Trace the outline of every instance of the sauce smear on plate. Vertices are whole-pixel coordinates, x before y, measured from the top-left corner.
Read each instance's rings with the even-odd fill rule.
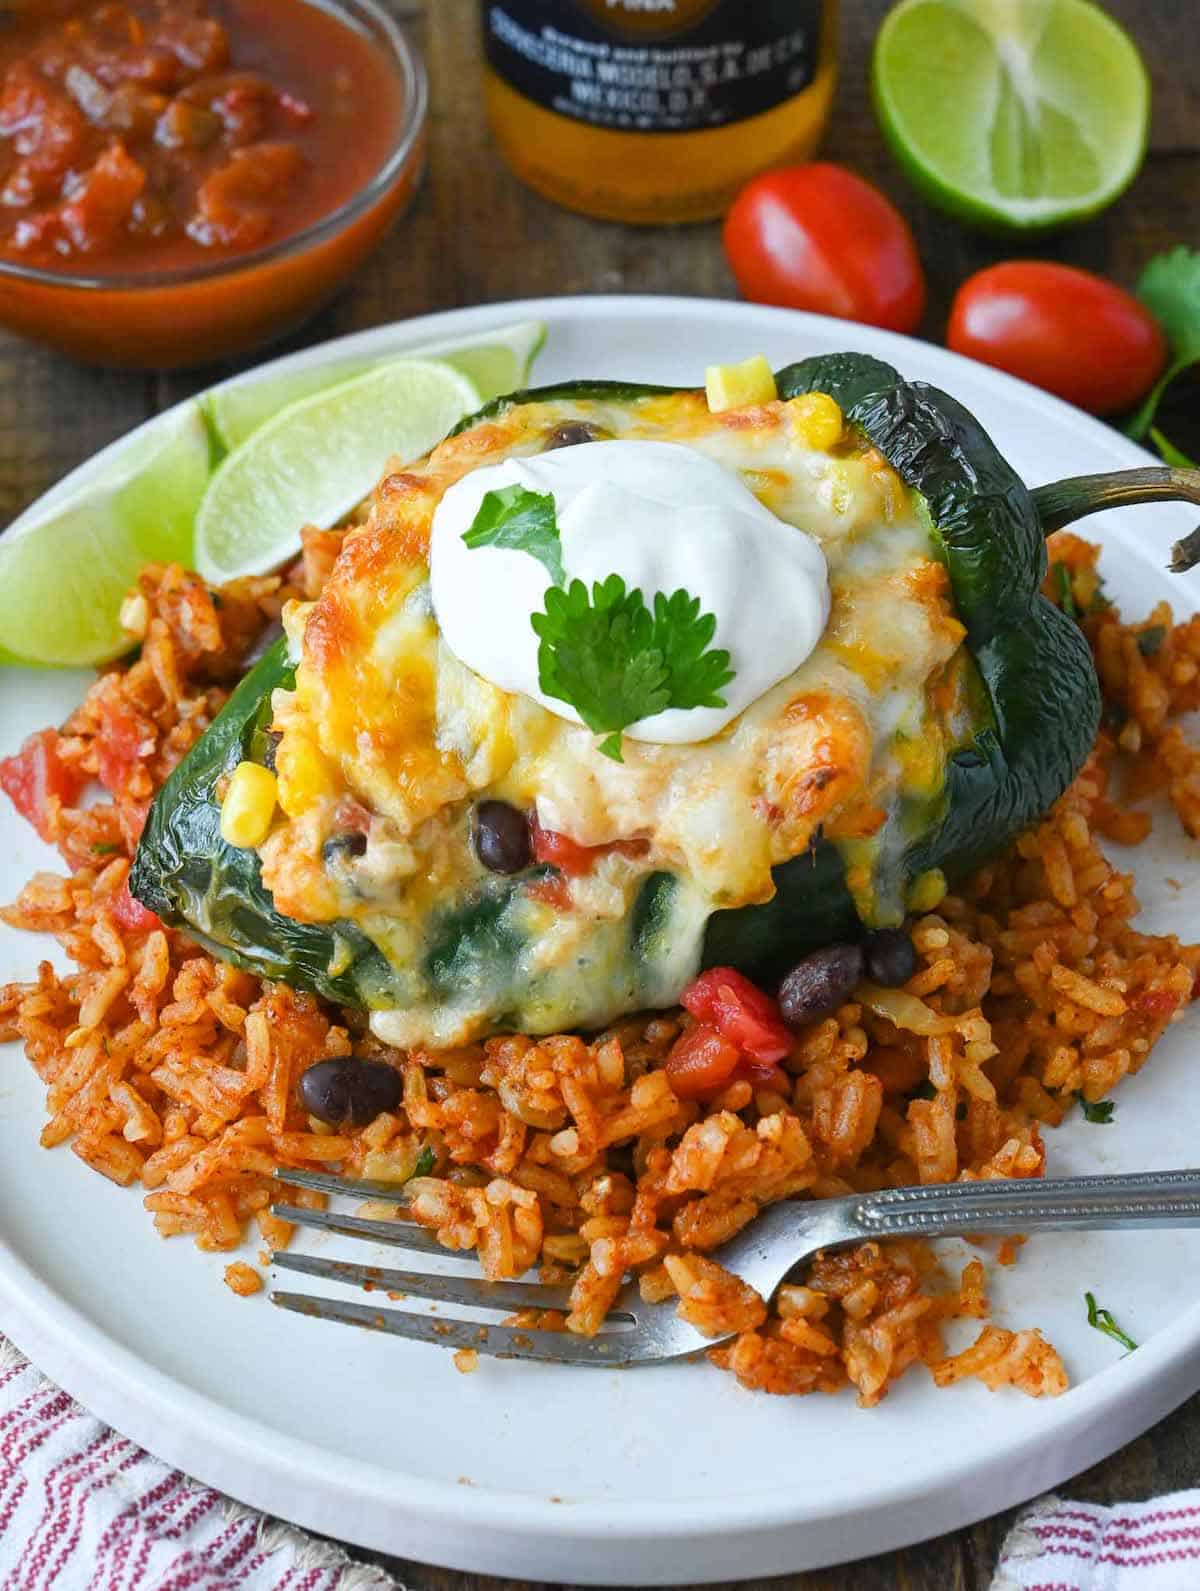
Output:
[[[0,17],[0,256],[78,274],[159,272],[228,259],[295,235],[329,215],[370,181],[394,149],[403,109],[399,83],[380,50],[353,26],[303,0],[21,0]]]

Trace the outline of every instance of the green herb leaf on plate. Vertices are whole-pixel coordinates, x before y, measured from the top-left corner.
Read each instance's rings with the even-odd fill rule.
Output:
[[[1081,1107],[1085,1120],[1093,1124],[1107,1125],[1112,1123],[1115,1106],[1115,1102],[1110,1100],[1091,1102],[1081,1098]]]
[[[1084,1294],[1087,1310],[1088,1324],[1112,1338],[1128,1350],[1133,1351],[1139,1346],[1136,1342],[1118,1327],[1112,1314],[1109,1310],[1097,1306],[1094,1295],[1089,1291]]]
[[[436,1154],[430,1145],[426,1144],[421,1149],[409,1179],[431,1175],[436,1165]]]
[[[1136,294],[1160,323],[1169,344],[1168,363],[1159,379],[1125,426],[1126,433],[1134,439],[1143,439],[1150,431],[1163,395],[1172,382],[1192,365],[1200,361],[1200,251],[1179,245],[1152,259],[1145,268],[1136,286]],[[1169,464],[1188,463],[1183,455],[1166,442],[1176,457],[1169,457],[1163,446],[1164,439],[1160,432],[1153,438]]]
[[[566,584],[553,494],[536,493],[521,485],[516,484],[486,493],[472,524],[461,539],[472,550],[486,546],[526,552],[542,563],[557,587]]]

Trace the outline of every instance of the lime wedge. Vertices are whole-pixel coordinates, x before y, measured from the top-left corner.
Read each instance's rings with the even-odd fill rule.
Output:
[[[923,197],[963,221],[994,230],[1029,233],[1079,221],[1105,208],[1130,184],[1143,159],[1148,131],[1151,88],[1136,46],[1120,26],[1089,0],[903,0],[883,20],[872,60],[872,87],[877,116],[893,154]]]
[[[210,440],[197,404],[188,403],[149,427],[113,461],[102,455],[80,476],[51,493],[0,537],[0,660],[69,666],[102,663],[129,649],[132,641],[117,620],[121,601],[146,561],[191,561],[192,521],[210,474]]]
[[[298,547],[300,531],[308,523],[325,529],[340,520],[371,491],[391,461],[411,462],[433,447],[460,420],[481,405],[474,383],[447,364],[420,360],[397,360],[286,407],[225,458],[210,482],[195,521],[195,567],[212,584],[273,569]]]
[[[473,340],[460,339],[413,348],[389,347],[385,337],[382,354],[344,358],[317,367],[234,379],[215,388],[202,399],[217,441],[231,452],[284,407],[374,369],[398,357],[436,358],[453,366],[473,382],[483,403],[526,384],[530,366],[545,339],[545,325],[540,322],[522,322],[488,332]],[[398,327],[393,339],[397,346],[405,342],[403,328]]]

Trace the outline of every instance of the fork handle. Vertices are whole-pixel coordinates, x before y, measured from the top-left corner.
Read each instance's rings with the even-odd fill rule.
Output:
[[[1200,1226],[1200,1169],[1135,1174],[973,1182],[887,1190],[841,1200],[850,1230],[840,1242],[861,1238],[911,1236],[934,1237],[981,1232],[1004,1233],[1069,1229],[1102,1229]]]

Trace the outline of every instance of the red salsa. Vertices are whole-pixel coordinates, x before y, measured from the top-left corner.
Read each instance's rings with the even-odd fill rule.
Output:
[[[77,274],[166,271],[234,258],[293,235],[334,212],[381,170],[398,139],[403,110],[399,79],[381,50],[349,23],[305,0],[22,0],[0,8],[0,256]]]

